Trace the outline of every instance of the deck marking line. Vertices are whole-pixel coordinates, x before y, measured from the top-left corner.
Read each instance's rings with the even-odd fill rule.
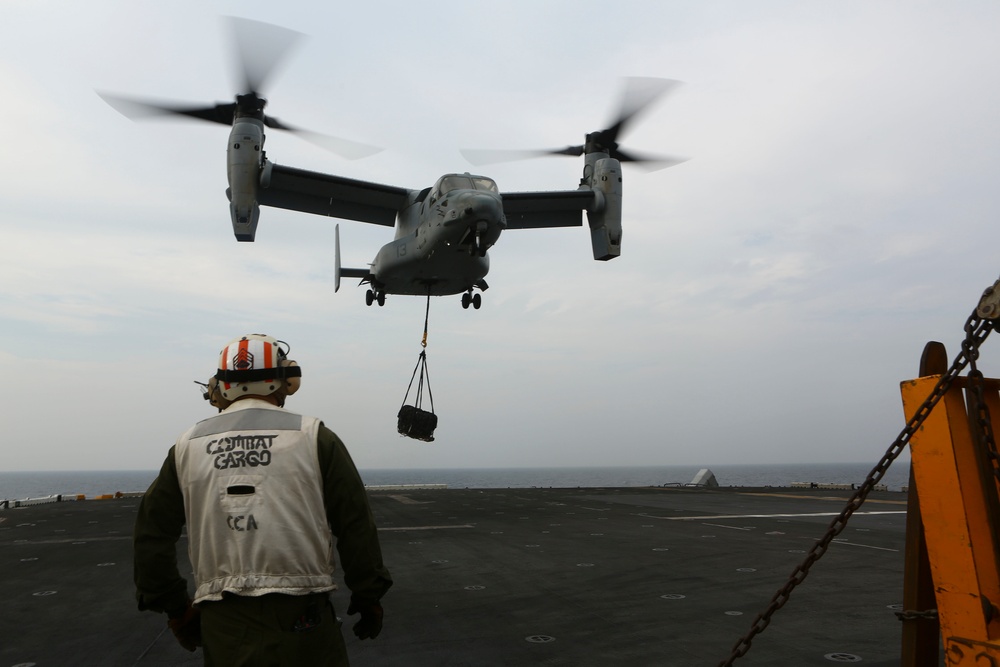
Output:
[[[459,529],[473,528],[476,526],[469,524],[462,525],[440,525],[422,526],[400,527],[379,527],[378,532],[396,531],[419,530]]]
[[[732,526],[717,524],[706,523],[702,525],[717,527],[745,531],[753,530],[753,528],[741,527]]]
[[[841,515],[837,512],[819,512],[815,513],[791,513],[769,514],[723,515],[714,515],[671,517],[659,516],[643,513],[637,515],[642,517],[666,520],[681,521],[698,521],[728,519],[763,518],[777,518],[788,517],[792,518],[801,517],[832,517]],[[854,512],[853,515],[885,515],[906,514],[906,511],[873,511],[869,512]]]
[[[798,499],[815,500],[838,501],[843,502],[850,499],[846,497],[828,496],[799,495],[791,493],[764,493],[738,492],[739,495],[758,497],[764,496],[765,497],[791,498]],[[881,499],[866,499],[866,502],[873,503],[903,505],[907,505],[908,501],[889,500]]]
[[[132,536],[115,536],[111,537],[79,537],[60,539],[26,540],[22,542],[16,542],[14,543],[29,545],[54,544],[83,543],[107,541],[126,540],[131,540]]]
[[[420,504],[433,504],[434,501],[421,501],[415,500],[405,495],[394,494],[396,495],[388,495],[387,497],[397,501],[403,504],[419,505]]]
[[[894,549],[875,546],[849,542],[847,541],[833,541],[832,543],[843,545],[860,547],[887,551],[898,552],[898,549]]]

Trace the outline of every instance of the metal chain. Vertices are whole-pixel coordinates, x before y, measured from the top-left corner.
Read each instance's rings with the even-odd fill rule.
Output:
[[[929,396],[911,418],[881,459],[854,493],[843,510],[831,523],[825,534],[815,543],[802,562],[794,570],[787,581],[774,595],[768,605],[754,620],[749,631],[734,645],[728,658],[719,663],[719,667],[730,667],[736,659],[747,653],[755,636],[764,631],[771,621],[772,615],[787,602],[792,592],[807,576],[813,564],[824,555],[833,539],[842,532],[853,513],[861,507],[870,492],[887,472],[890,465],[905,449],[914,433],[918,431],[923,423],[963,369],[977,358],[979,348],[993,330],[993,320],[983,320],[975,310],[964,325],[966,336],[961,349],[950,368],[938,381]]]
[[[976,370],[969,373],[970,385],[973,390],[976,401],[976,421],[987,458],[991,465],[993,475],[997,478],[998,483],[1000,483],[1000,457],[994,435],[990,414],[985,402],[983,377],[980,371]]]
[[[907,610],[896,612],[894,613],[900,621],[925,620],[938,620],[938,609],[931,609],[923,611]]]
[[[984,379],[982,372],[978,370],[976,363],[978,359],[978,349],[970,349],[966,353],[969,358],[969,370],[967,374],[972,391],[975,398],[975,422],[979,429],[980,441],[985,451],[987,458],[991,464],[993,475],[1000,481],[1000,454],[997,447],[989,411],[986,405]]]

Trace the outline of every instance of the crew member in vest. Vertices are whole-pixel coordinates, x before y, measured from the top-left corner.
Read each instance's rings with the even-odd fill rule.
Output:
[[[375,523],[360,476],[342,441],[318,419],[283,410],[285,398],[299,390],[301,369],[287,357],[287,345],[267,335],[253,334],[230,341],[221,352],[216,375],[211,379],[205,396],[220,413],[196,424],[178,439],[139,506],[134,535],[134,575],[139,609],[167,613],[169,626],[184,649],[192,651],[203,645],[205,665],[348,665],[346,647],[328,594],[335,589],[333,545],[335,539],[345,583],[352,592],[346,614],[361,614],[352,631],[359,639],[375,638],[381,630],[383,613],[380,600],[392,583],[382,558]],[[176,544],[185,525],[196,587],[192,598],[178,569]]]

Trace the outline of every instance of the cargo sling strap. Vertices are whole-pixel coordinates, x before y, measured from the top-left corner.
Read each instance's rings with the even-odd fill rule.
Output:
[[[434,440],[433,433],[437,423],[437,417],[434,413],[433,398],[430,384],[426,358],[426,352],[430,297],[428,293],[423,336],[421,344],[423,348],[419,355],[417,364],[414,370],[401,407],[397,415],[398,419],[397,429],[400,434],[412,438],[429,442]],[[419,371],[419,377],[413,406],[405,404]],[[423,394],[425,385],[430,404],[430,412],[422,409]]]

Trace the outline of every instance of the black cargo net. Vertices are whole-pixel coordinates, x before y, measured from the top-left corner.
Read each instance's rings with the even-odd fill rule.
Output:
[[[420,353],[401,407],[397,415],[397,429],[400,434],[408,437],[429,442],[434,440],[433,434],[437,424],[437,417],[434,412],[433,397],[430,384],[426,352],[429,315],[430,295],[428,293],[423,336],[421,344],[423,348]],[[413,405],[407,405],[406,403],[416,378],[417,384]],[[425,387],[430,408],[429,412],[423,409],[423,401]]]

